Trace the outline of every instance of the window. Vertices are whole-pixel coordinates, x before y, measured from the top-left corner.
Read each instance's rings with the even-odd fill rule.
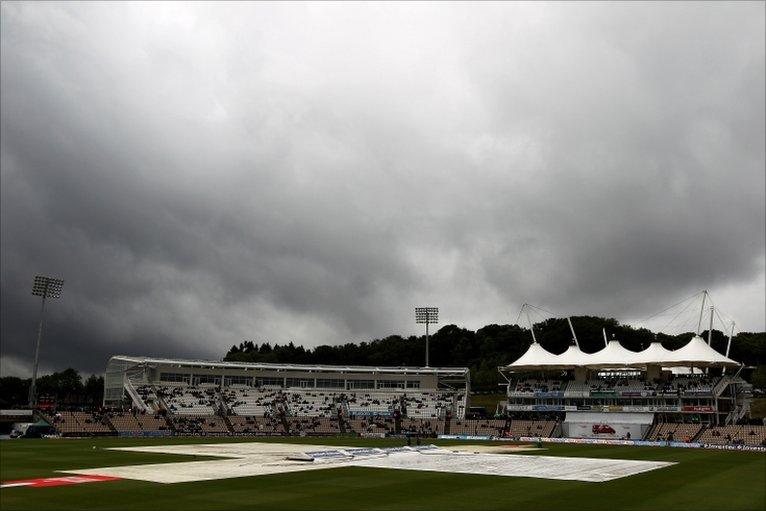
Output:
[[[220,376],[212,375],[203,375],[199,374],[194,376],[197,384],[220,384],[221,378]]]
[[[401,380],[378,380],[378,389],[396,388],[403,389],[405,388],[405,382]]]
[[[174,373],[160,373],[160,382],[180,382],[189,383],[190,374]]]
[[[314,388],[314,380],[306,378],[286,378],[286,387],[309,388]]]
[[[258,386],[271,386],[282,387],[284,383],[284,378],[262,377],[264,378],[257,378],[256,382]]]
[[[347,385],[348,389],[375,389],[375,380],[348,380]]]
[[[224,376],[224,386],[237,385],[243,385],[252,386],[253,377],[235,375],[231,376]]]
[[[420,387],[420,381],[407,381],[406,386],[409,389],[419,389]]]
[[[345,380],[341,379],[317,379],[317,384],[315,385],[319,388],[332,388],[343,389],[345,386]]]

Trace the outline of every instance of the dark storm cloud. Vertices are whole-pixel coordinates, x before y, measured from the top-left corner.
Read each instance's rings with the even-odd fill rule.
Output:
[[[472,327],[512,321],[520,302],[529,301],[563,312],[613,315],[626,321],[644,316],[706,286],[743,329],[764,329],[764,4],[448,4],[64,4],[18,3],[2,4],[2,360],[4,372],[25,372],[30,358],[38,304],[28,291],[34,273],[66,277],[63,299],[50,305],[43,367],[99,371],[113,353],[220,357],[228,346],[245,338],[317,345],[413,331],[412,305],[440,304],[444,320]]]

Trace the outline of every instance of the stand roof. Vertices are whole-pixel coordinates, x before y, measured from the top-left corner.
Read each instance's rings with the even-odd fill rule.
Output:
[[[711,347],[700,336],[695,336],[684,346],[676,350],[668,350],[658,342],[653,342],[645,349],[639,352],[627,350],[616,340],[612,340],[602,350],[589,354],[581,351],[578,347],[570,346],[564,353],[557,355],[546,350],[537,343],[533,343],[521,357],[504,368],[512,371],[568,369],[583,367],[594,369],[618,368],[645,368],[651,365],[658,365],[664,367],[734,367],[742,365],[724,356]]]

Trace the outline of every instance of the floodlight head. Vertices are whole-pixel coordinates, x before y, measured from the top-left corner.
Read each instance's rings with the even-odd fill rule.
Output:
[[[32,292],[33,295],[45,298],[59,298],[62,292],[64,280],[40,275],[35,276]]]
[[[438,323],[438,319],[439,309],[436,307],[415,307],[415,315],[416,323],[419,324],[425,323],[430,324],[434,324]]]

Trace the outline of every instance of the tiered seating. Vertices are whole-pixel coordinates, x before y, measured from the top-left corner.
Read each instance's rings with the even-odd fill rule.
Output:
[[[563,381],[557,380],[549,380],[527,379],[518,381],[515,386],[510,392],[511,396],[521,397],[526,396],[531,396],[538,392],[558,392],[562,390]]]
[[[705,430],[700,436],[698,440],[700,443],[721,445],[732,444],[737,439],[742,428],[742,426],[736,425],[727,426],[711,427]]]
[[[691,442],[700,432],[702,430],[703,426],[699,424],[692,424],[683,423],[678,425],[678,426],[673,432],[673,438],[677,441]]]
[[[109,412],[107,415],[110,422],[114,429],[119,432],[163,431],[169,429],[167,421],[161,415],[136,413],[132,411],[127,411],[123,412]]]
[[[502,436],[506,421],[501,419],[487,419],[485,420],[452,420],[450,423],[450,434],[467,435],[494,436]]]
[[[335,403],[343,400],[345,394],[328,391],[286,391],[285,395],[290,414],[299,417],[332,417],[335,413]]]
[[[451,434],[461,435],[459,434],[471,435],[475,434],[472,420],[462,420],[464,419],[456,420],[458,419],[450,421],[449,432]]]
[[[650,430],[645,439],[649,441],[656,441],[667,438],[667,434],[671,432],[675,425],[674,423],[664,423],[653,425]]]
[[[435,419],[426,419],[402,418],[400,425],[401,433],[417,434],[421,436],[433,436],[444,433],[444,421]]]
[[[159,410],[159,401],[156,393],[153,387],[149,385],[143,385],[135,388],[136,390],[145,404],[149,407],[150,410]]]
[[[195,415],[212,415],[216,412],[217,406],[217,393],[215,387],[179,386],[174,386],[170,387],[157,387],[156,392],[159,397],[163,398],[168,409],[172,414]]]
[[[330,390],[262,389],[240,386],[221,388],[221,397],[230,414],[264,417],[277,414],[283,410],[288,416],[301,417],[336,417],[339,411],[347,412],[349,416],[363,416],[388,415],[400,408],[403,400],[408,416],[415,418],[438,418],[443,416],[446,411],[452,409],[454,416],[459,416],[465,411],[466,393],[402,391],[336,392]],[[188,408],[189,398],[182,396],[180,391],[175,390],[172,397],[173,413],[191,413],[198,408]],[[178,401],[183,401],[184,406],[177,405]]]
[[[285,433],[283,425],[278,419],[269,417],[257,417],[236,415],[228,417],[233,433],[240,433],[262,434],[275,435],[280,435]]]
[[[229,431],[224,420],[220,417],[211,415],[207,416],[197,416],[185,415],[174,415],[169,417],[170,422],[175,430],[180,433],[189,434],[226,433]]]
[[[116,431],[121,432],[139,432],[144,430],[132,412],[117,412],[109,414],[109,420]]]
[[[708,395],[712,394],[713,389],[719,380],[719,378],[713,378],[706,376],[678,376],[668,381],[660,383],[657,390],[659,394],[666,395]]]
[[[587,381],[587,386],[590,393],[601,392],[612,392],[616,390],[615,387],[620,380],[610,379],[592,379]]]
[[[568,381],[563,395],[568,398],[589,397],[592,393],[605,392],[614,393],[628,397],[632,395],[656,395],[657,389],[653,383],[643,380],[620,378],[613,378],[609,379],[592,379],[585,382]]]
[[[297,434],[323,434],[327,435],[340,433],[340,427],[338,419],[323,417],[303,417],[291,419],[289,422],[290,433],[294,435]]]
[[[453,408],[453,404],[455,400],[455,393],[451,392],[429,392],[411,393],[407,392],[403,397],[406,408],[406,416],[414,418],[438,418],[442,416],[446,410]]]
[[[766,426],[762,425],[743,425],[740,433],[740,437],[745,445],[766,446]]]
[[[730,426],[711,427],[704,431],[698,440],[700,443],[722,445],[751,445],[755,446],[766,445],[766,426],[752,425],[732,425]]]
[[[348,431],[355,432],[359,434],[376,434],[395,433],[395,427],[394,420],[390,418],[364,418],[362,419],[353,419],[346,421],[346,427]]]
[[[686,378],[675,378],[673,381],[681,394],[686,395],[710,395],[718,380],[718,378],[704,377],[688,377]]]
[[[106,416],[99,413],[62,411],[49,418],[45,417],[63,436],[75,436],[84,435],[88,436],[109,434],[113,432]]]
[[[620,379],[615,381],[614,386],[614,390],[622,394],[635,395],[656,395],[656,386],[650,382],[644,380],[626,379]]]
[[[346,399],[349,412],[352,416],[356,414],[388,414],[399,408],[401,394],[384,392],[365,393],[361,392],[352,392],[346,395]]]
[[[232,386],[233,387],[224,388],[221,393],[223,399],[231,412],[237,415],[264,417],[273,414],[275,410],[275,404],[285,401],[280,390]]]
[[[569,381],[566,386],[564,393],[564,398],[577,398],[588,397],[590,390],[590,386],[587,382],[583,382]]]
[[[542,437],[551,437],[554,429],[556,425],[556,421],[522,420],[512,420],[508,434],[511,437],[531,436]]]
[[[678,395],[678,390],[676,386],[676,380],[672,380],[668,381],[664,381],[657,384],[656,390],[658,395],[665,396],[669,395],[674,396]]]
[[[699,433],[704,427],[700,424],[670,423],[663,423],[655,425],[647,436],[647,440],[658,441],[671,440],[681,442],[691,442]]]
[[[112,430],[106,417],[98,413],[82,412],[71,412],[76,421],[79,422],[82,427],[84,432],[98,434],[110,433]]]
[[[143,431],[161,431],[168,430],[169,426],[167,420],[162,416],[158,414],[139,414],[141,413],[135,415],[136,419],[139,423]]]

